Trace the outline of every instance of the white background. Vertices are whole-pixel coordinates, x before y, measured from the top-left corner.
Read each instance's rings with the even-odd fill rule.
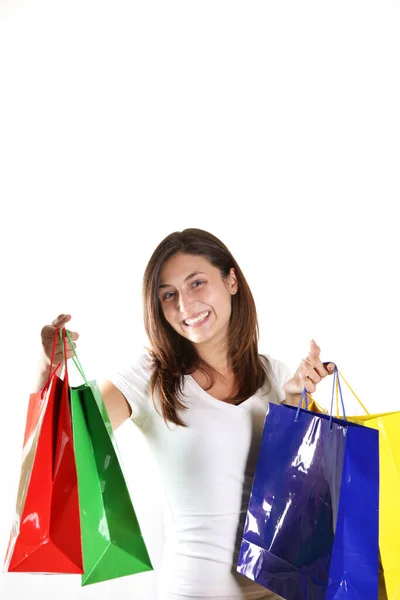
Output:
[[[261,331],[260,350],[286,362],[294,372],[313,337],[321,347],[323,360],[335,360],[370,411],[398,410],[399,318],[399,222],[398,218],[400,146],[400,9],[397,1],[270,2],[175,2],[2,0],[0,7],[1,330],[0,553],[5,554],[17,490],[26,410],[40,348],[40,328],[64,311],[73,314],[69,328],[80,333],[78,352],[87,377],[98,380],[125,363],[147,342],[142,325],[141,277],[155,245],[173,231],[195,226],[211,231],[227,244],[247,277],[256,301]],[[6,600],[28,596],[33,600],[114,597],[154,600],[163,538],[157,472],[134,425],[126,422],[117,432],[126,475],[156,571],[81,588],[79,576],[5,574],[0,577],[0,596]],[[331,382],[323,381],[316,397],[327,403]],[[82,383],[71,363],[72,384]],[[348,413],[357,407],[347,394]]]

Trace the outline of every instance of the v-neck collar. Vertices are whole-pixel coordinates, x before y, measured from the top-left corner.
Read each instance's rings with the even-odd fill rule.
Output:
[[[201,387],[191,375],[185,375],[186,380],[190,382],[192,386],[194,386],[199,394],[206,400],[211,403],[216,404],[220,406],[225,406],[229,408],[238,409],[242,408],[254,398],[259,396],[263,388],[259,388],[253,395],[238,404],[234,404],[230,403],[217,399],[210,394]]]

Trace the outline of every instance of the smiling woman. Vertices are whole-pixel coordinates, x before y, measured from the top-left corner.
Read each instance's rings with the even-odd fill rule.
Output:
[[[159,600],[230,599],[267,600],[279,597],[237,572],[236,567],[247,508],[250,496],[264,423],[270,403],[297,402],[304,386],[311,392],[328,371],[320,360],[318,347],[313,344],[309,355],[292,377],[283,363],[258,352],[258,323],[254,299],[242,271],[227,247],[209,232],[194,228],[170,234],[155,249],[146,267],[143,280],[144,322],[150,345],[139,359],[99,384],[114,429],[129,417],[143,431],[161,473],[167,501],[165,509],[166,541],[159,581]],[[71,316],[62,315],[41,331],[46,365],[42,373],[47,374],[55,328],[62,326]],[[59,343],[54,357],[55,365],[63,352]],[[71,331],[71,340],[77,340],[78,334]],[[74,354],[69,349],[67,358]]]
[[[238,286],[234,268],[231,268],[228,276],[224,277],[219,268],[215,267],[203,256],[197,256],[179,252],[167,261],[163,266],[160,273],[160,290],[167,288],[174,291],[160,294],[160,302],[163,314],[166,320],[175,331],[191,342],[196,344],[197,351],[203,362],[213,366],[215,374],[224,375],[232,375],[232,365],[229,356],[227,345],[231,313],[232,296],[237,293]],[[183,275],[189,272],[188,277]],[[165,280],[172,283],[163,283]],[[203,279],[197,279],[200,275]]]
[[[165,238],[154,252],[145,271],[142,293],[147,301],[145,309],[145,321],[146,331],[151,343],[154,367],[153,386],[159,386],[164,400],[162,410],[164,418],[183,426],[184,422],[177,412],[176,407],[186,410],[177,399],[181,374],[190,374],[200,386],[227,402],[239,403],[253,395],[261,386],[267,376],[257,350],[258,326],[255,304],[249,287],[239,266],[226,246],[212,234],[198,229],[187,229],[180,233],[176,232]],[[153,326],[158,320],[158,327]]]

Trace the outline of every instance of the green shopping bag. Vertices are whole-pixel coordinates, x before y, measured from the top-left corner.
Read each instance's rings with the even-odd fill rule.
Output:
[[[71,414],[76,465],[77,469],[84,571],[82,578],[82,586],[124,576],[153,570],[153,569],[120,465],[118,457],[118,451],[105,405],[96,381],[87,381],[75,351],[74,362],[86,383],[76,387],[70,387]],[[72,349],[73,344],[67,332]]]

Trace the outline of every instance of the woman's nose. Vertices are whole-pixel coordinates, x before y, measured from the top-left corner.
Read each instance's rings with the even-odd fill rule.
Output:
[[[178,305],[179,311],[187,317],[190,316],[191,312],[191,299],[188,295],[184,294],[180,294],[178,300]]]

